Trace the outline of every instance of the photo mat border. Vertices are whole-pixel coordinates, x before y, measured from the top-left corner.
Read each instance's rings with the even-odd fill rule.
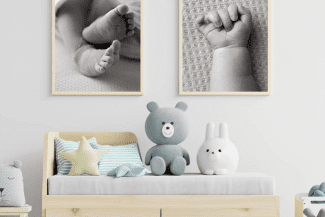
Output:
[[[183,0],[179,0],[179,95],[188,96],[192,96],[209,95],[213,96],[217,95],[222,96],[222,95],[229,96],[266,96],[271,95],[271,9],[272,5],[271,1],[273,0],[268,0],[268,91],[260,92],[185,92],[183,91],[182,78],[182,71],[183,63],[182,65],[183,60],[182,53],[182,40],[183,36],[182,31],[182,20]]]
[[[135,96],[139,96],[144,95],[144,63],[143,59],[144,55],[144,30],[143,32],[144,26],[143,27],[144,21],[144,17],[143,19],[144,11],[144,0],[141,0],[141,31],[140,35],[141,39],[141,45],[140,50],[141,54],[140,61],[140,91],[138,92],[59,92],[55,90],[55,0],[52,0],[52,95],[112,95],[117,96],[115,95]]]

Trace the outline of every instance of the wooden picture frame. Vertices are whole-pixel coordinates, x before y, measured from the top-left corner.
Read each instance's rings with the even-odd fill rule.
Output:
[[[271,0],[264,0],[268,2],[266,5],[268,9],[266,14],[267,18],[265,21],[267,24],[267,52],[265,52],[268,61],[266,69],[267,69],[267,75],[262,75],[265,80],[267,80],[264,84],[264,89],[259,87],[261,90],[257,92],[209,92],[209,76],[210,72],[209,69],[205,68],[205,72],[207,79],[205,79],[205,85],[203,80],[196,81],[192,79],[187,80],[183,78],[183,76],[187,77],[196,77],[194,76],[201,78],[197,74],[193,76],[193,73],[184,72],[184,66],[187,66],[183,62],[183,54],[188,51],[183,48],[184,30],[187,35],[193,32],[193,29],[183,29],[184,18],[183,13],[184,12],[183,3],[186,2],[186,13],[196,12],[207,13],[206,10],[210,11],[214,6],[210,4],[207,10],[199,1],[192,0],[179,0],[179,95],[222,95],[248,95],[252,96],[259,95],[271,95],[271,30]],[[189,61],[191,67],[197,67],[200,73],[204,71],[204,67],[200,66],[195,66],[193,63],[197,57],[197,59],[204,59],[207,55],[203,56],[195,56],[198,52],[194,51],[188,59],[187,64]],[[195,18],[193,14],[187,20],[190,24],[188,25],[195,25]],[[203,42],[198,40],[198,36],[196,34],[193,41],[200,42],[196,45],[201,46]],[[196,4],[195,8],[188,9],[190,3]],[[188,44],[185,46],[195,46],[194,43],[190,43],[190,45]],[[195,83],[204,84],[196,86],[192,84]],[[236,0],[234,1],[228,1],[231,2],[240,2],[240,0]],[[223,0],[221,6],[226,4]],[[185,85],[192,86],[189,88],[183,86],[187,86]],[[256,2],[260,1],[251,0],[249,1]],[[206,44],[207,46],[208,42],[204,38]],[[208,55],[211,58],[212,54]],[[249,43],[252,42],[250,38]],[[210,70],[212,63],[210,63]],[[254,15],[253,17],[253,23],[254,21]],[[205,87],[205,90],[201,87]],[[197,89],[201,89],[198,92]],[[196,91],[191,91],[193,89]]]
[[[85,76],[79,73],[74,72],[73,76],[75,77],[84,76],[83,80],[87,79],[87,82],[91,84],[91,85],[84,88],[86,90],[72,90],[66,91],[65,88],[59,88],[62,78],[58,79],[59,75],[56,71],[56,35],[56,25],[55,21],[56,17],[55,5],[58,0],[52,0],[52,95],[122,95],[137,96],[144,95],[144,57],[144,49],[143,12],[143,0],[141,0],[141,21],[140,42],[140,54],[141,56],[139,61],[140,67],[139,74],[135,73],[130,73],[130,77],[126,79],[124,84],[122,78],[119,80],[115,78],[116,82],[114,85],[111,85],[112,89],[117,89],[119,90],[107,91],[97,91],[98,87],[95,87],[95,82],[93,85],[91,82],[91,78]],[[80,87],[82,84],[82,82],[77,83],[72,85],[70,84],[74,82],[71,78],[72,81],[60,86],[64,86],[73,87],[75,84],[75,87]],[[106,87],[102,84],[106,82],[102,82],[100,88],[105,89]],[[131,66],[127,66],[131,69],[135,71],[134,66],[132,69],[132,63]],[[133,60],[126,59],[127,62],[132,62]],[[66,57],[71,59],[73,63],[72,57]],[[93,91],[90,89],[94,86]],[[124,74],[125,70],[121,70]],[[121,83],[121,87],[117,86]],[[111,77],[114,77],[117,73]],[[109,77],[110,75],[103,77]],[[108,84],[110,82],[106,80]],[[136,81],[133,84],[132,81]],[[128,89],[125,91],[122,89]],[[75,65],[76,70],[78,69]],[[92,78],[95,79],[99,78]],[[118,67],[123,68],[124,67]],[[119,76],[122,77],[122,75]]]

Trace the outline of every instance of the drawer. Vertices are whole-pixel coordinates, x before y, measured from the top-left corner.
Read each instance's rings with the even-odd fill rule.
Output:
[[[201,208],[163,208],[162,211],[162,217],[277,217],[277,213],[275,209],[263,208],[229,208],[205,208],[207,209]]]
[[[63,209],[46,209],[46,217],[100,217],[160,217],[160,209],[140,208],[136,208],[110,209],[104,208],[106,209],[94,209],[72,208],[70,209],[67,208]]]

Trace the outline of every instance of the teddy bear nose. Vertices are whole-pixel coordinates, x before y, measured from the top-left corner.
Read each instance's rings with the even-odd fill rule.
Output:
[[[169,127],[166,127],[167,130],[169,130]]]

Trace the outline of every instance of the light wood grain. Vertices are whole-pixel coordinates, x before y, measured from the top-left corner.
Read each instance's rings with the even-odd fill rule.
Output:
[[[25,207],[0,207],[0,216],[17,216],[17,215],[21,217],[27,217],[28,215],[28,211],[29,213],[32,209],[32,207],[31,206],[27,206]]]
[[[138,143],[137,137],[133,133],[129,132],[59,132],[59,138],[70,141],[81,141],[81,136],[85,136],[87,140],[88,139],[95,137],[97,141],[100,145],[107,145],[116,146],[135,143]]]
[[[32,208],[31,206],[27,206],[25,207],[0,207],[0,213],[7,212],[5,213],[10,213],[10,212],[14,213],[25,212],[29,212],[33,209]]]
[[[265,209],[253,208],[212,208],[214,207],[204,209],[200,207],[201,208],[177,208],[169,209],[171,208],[162,209],[162,216],[165,217],[212,217],[210,216],[217,217],[275,217],[277,216],[276,211],[274,208],[263,208]]]
[[[47,213],[46,217],[53,217],[64,216],[68,217],[72,216],[83,217],[100,217],[98,216],[112,217],[160,217],[160,210],[158,209],[139,208],[127,209],[84,209],[82,208],[77,210],[69,209],[47,209]]]
[[[46,133],[44,137],[44,146],[43,165],[43,182],[42,195],[47,195],[47,179],[52,176],[53,176],[54,168],[54,163],[55,159],[54,152],[54,138],[59,136],[59,133],[55,132],[48,132],[50,133]]]
[[[65,196],[57,195],[48,195],[46,198],[46,206],[53,208],[131,208],[140,207],[163,208],[190,208],[194,207],[207,208],[211,207],[218,208],[269,208],[276,209],[277,197],[276,195],[206,195],[63,195]]]
[[[304,217],[303,210],[304,204],[301,200],[296,198],[295,201],[295,217]]]

